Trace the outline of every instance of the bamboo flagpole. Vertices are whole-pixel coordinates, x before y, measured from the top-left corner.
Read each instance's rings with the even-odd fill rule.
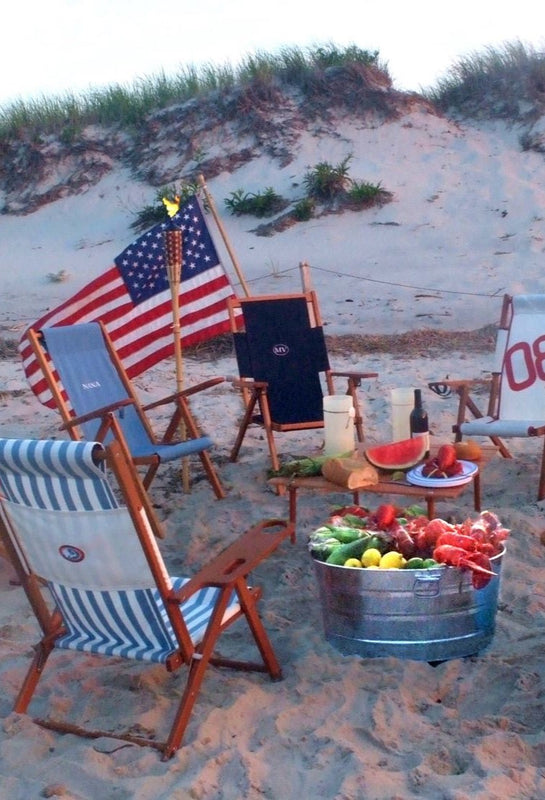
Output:
[[[168,280],[171,294],[175,361],[176,371],[176,386],[178,393],[184,389],[184,378],[182,354],[179,297],[182,263],[182,231],[171,222],[171,226],[164,233]],[[184,492],[189,492],[190,487],[188,457],[182,459],[182,480]],[[177,204],[164,201],[168,212],[171,217],[178,211]],[[180,424],[180,435],[183,442],[187,436],[185,420],[181,419]]]
[[[198,183],[204,194],[209,208],[214,218],[217,227],[221,235],[237,276],[241,286],[246,296],[250,297],[250,292],[238,261],[229,241],[224,227],[219,217],[213,198],[209,192],[203,174],[198,175]]]

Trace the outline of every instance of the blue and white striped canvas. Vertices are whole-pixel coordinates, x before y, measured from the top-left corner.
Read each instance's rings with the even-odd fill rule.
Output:
[[[2,507],[8,526],[16,536],[16,546],[23,554],[32,571],[46,580],[64,619],[68,633],[54,642],[57,647],[163,663],[178,646],[169,617],[126,508],[118,505],[101,462],[95,457],[102,446],[86,442],[17,440],[0,439],[0,486],[3,494]],[[202,639],[218,596],[218,589],[208,588],[199,591],[181,606],[181,611],[194,644],[198,644]],[[150,540],[168,585],[175,589],[184,584],[186,578],[169,578],[158,547],[150,527]],[[231,616],[240,607],[233,597],[225,615]]]
[[[102,445],[91,442],[68,442],[53,440],[34,440],[0,439],[0,484],[7,499],[33,507],[56,510],[87,510],[115,508],[118,504],[105,477],[103,464],[97,462],[94,454],[102,449]]]

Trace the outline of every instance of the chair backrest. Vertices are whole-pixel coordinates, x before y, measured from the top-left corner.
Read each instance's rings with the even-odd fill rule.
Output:
[[[117,411],[116,415],[130,450],[134,455],[147,447],[152,439],[152,434],[142,418],[138,403],[128,380],[123,380],[122,368],[107,340],[107,333],[98,321],[75,325],[44,328],[41,332],[42,339],[74,414],[78,417],[124,400],[130,399],[132,403]],[[99,417],[80,424],[84,437],[90,441],[96,440],[101,421]],[[106,443],[111,439],[111,434],[107,434]],[[51,373],[49,379],[54,379]]]
[[[235,349],[240,376],[268,383],[267,395],[273,422],[281,424],[300,423],[323,420],[323,391],[321,374],[330,371],[329,362],[323,329],[320,323],[316,299],[314,293],[297,295],[257,296],[236,301],[243,314],[243,331],[233,330]]]
[[[103,446],[96,443],[69,441],[0,439],[0,478],[2,519],[24,575],[47,583],[67,630],[58,647],[163,662],[178,646],[171,619],[162,598],[173,587],[152,531],[157,524],[149,509],[139,501],[131,511],[118,503],[106,475]],[[118,443],[114,444],[121,458],[123,453]]]
[[[507,331],[499,330],[498,343],[502,353],[501,362],[501,377],[498,412],[498,418],[516,420],[534,420],[545,419],[545,295],[519,295],[511,297],[511,320]]]

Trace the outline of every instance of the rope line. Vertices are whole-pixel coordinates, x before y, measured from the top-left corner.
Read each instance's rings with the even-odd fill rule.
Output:
[[[443,289],[439,288],[433,288],[416,285],[395,282],[372,278],[366,276],[356,275],[322,267],[310,266],[312,270],[328,273],[337,277],[349,278],[393,287],[409,289],[433,293],[450,294],[479,297],[483,297],[491,299],[496,299],[504,294],[506,290],[504,287],[491,294],[487,293]],[[280,277],[294,271],[299,269],[299,267],[293,267],[265,274],[246,281],[249,283],[254,283],[270,277]]]

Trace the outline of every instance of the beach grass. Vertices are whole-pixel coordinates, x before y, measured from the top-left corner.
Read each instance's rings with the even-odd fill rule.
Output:
[[[456,61],[447,72],[425,95],[443,111],[457,111],[469,116],[520,120],[537,110],[542,114],[545,101],[545,54],[519,41],[505,43],[502,47],[487,47],[482,51],[472,53]]]
[[[304,92],[310,90],[320,73],[329,68],[356,65],[364,66],[388,75],[386,66],[380,64],[378,51],[371,52],[356,46],[338,47],[333,42],[309,48],[283,47],[272,53],[258,51],[243,58],[238,65],[225,64],[220,66],[209,64],[183,66],[177,74],[167,76],[164,72],[142,78],[127,87],[119,84],[78,94],[71,93],[50,97],[43,96],[34,100],[18,100],[0,109],[0,141],[15,139],[41,139],[44,135],[61,132],[64,137],[75,138],[84,127],[94,124],[115,126],[130,130],[149,114],[179,103],[213,92],[221,92],[236,86],[273,83],[281,85],[296,85]]]

